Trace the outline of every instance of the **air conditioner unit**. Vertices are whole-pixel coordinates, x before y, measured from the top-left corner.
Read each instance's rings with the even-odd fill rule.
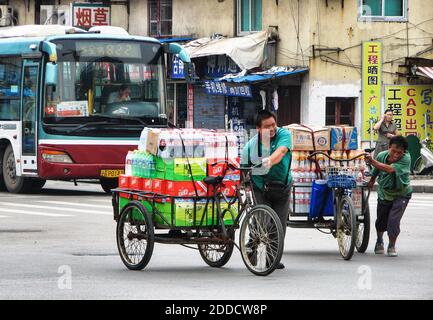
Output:
[[[10,26],[14,25],[14,12],[13,8],[6,5],[0,5],[0,27]]]
[[[57,6],[47,5],[40,5],[40,24],[43,25],[54,24],[63,25],[67,25],[67,26],[71,25],[70,14],[71,10],[69,5],[61,5]]]

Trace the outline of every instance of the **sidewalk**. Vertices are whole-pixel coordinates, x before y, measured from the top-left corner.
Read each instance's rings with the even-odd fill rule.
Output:
[[[411,176],[410,179],[414,194],[415,193],[433,193],[433,176]],[[374,190],[376,190],[377,186],[377,182],[373,189]]]

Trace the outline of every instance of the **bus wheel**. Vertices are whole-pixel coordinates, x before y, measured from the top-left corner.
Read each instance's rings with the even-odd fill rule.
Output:
[[[16,170],[14,153],[11,145],[8,145],[3,156],[2,169],[4,183],[7,190],[12,193],[24,193],[29,192],[32,188],[33,184],[30,178],[26,178],[16,175]]]
[[[105,178],[101,178],[100,181],[101,186],[106,193],[111,194],[111,190],[117,188],[118,186],[118,179],[114,178],[115,179]]]

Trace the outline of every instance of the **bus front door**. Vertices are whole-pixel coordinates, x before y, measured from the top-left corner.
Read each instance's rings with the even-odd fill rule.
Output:
[[[21,95],[22,107],[21,111],[22,119],[22,132],[21,136],[22,140],[21,169],[22,176],[37,176],[37,125],[38,87],[39,62],[28,60],[24,60],[23,67],[22,82],[23,80]]]

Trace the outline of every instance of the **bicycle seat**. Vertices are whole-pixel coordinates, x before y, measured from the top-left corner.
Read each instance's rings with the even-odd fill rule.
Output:
[[[211,185],[215,186],[219,184],[223,181],[223,177],[221,176],[215,176],[217,177],[211,176],[209,176],[205,178],[204,181],[207,185]]]

